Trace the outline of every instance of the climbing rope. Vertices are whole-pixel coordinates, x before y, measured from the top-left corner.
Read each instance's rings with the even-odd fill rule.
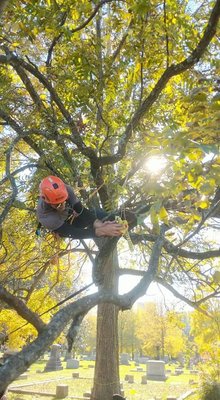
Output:
[[[115,220],[118,224],[122,225],[122,236],[127,240],[130,251],[133,251],[134,249],[133,243],[132,243],[130,235],[128,231],[129,226],[127,221],[126,219],[122,220],[123,219],[119,216],[117,216],[116,215]]]

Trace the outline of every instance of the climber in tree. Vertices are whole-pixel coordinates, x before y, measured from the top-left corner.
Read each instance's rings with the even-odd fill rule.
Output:
[[[106,220],[107,214],[102,210],[90,210],[84,207],[81,202],[76,196],[70,186],[65,184],[61,179],[55,176],[48,176],[42,180],[39,187],[40,191],[40,196],[37,208],[37,216],[40,224],[50,231],[59,234],[60,237],[70,237],[74,239],[83,239],[107,236],[112,237],[118,237],[122,235],[122,225],[114,221]]]

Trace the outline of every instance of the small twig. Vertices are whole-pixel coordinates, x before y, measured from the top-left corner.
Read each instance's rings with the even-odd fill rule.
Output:
[[[206,220],[212,216],[218,208],[220,203],[220,200],[217,201],[217,202],[209,211],[202,219],[195,230],[184,239],[181,243],[176,246],[179,247],[180,247],[188,241],[199,232],[201,228],[204,224]]]

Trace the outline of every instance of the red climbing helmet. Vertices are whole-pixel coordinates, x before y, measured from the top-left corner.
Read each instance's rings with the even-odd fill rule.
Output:
[[[66,187],[66,186],[63,181],[59,178],[55,176],[48,176],[42,180],[39,186],[40,191],[40,195],[45,202],[51,204],[56,204],[63,203],[68,197],[68,193]]]

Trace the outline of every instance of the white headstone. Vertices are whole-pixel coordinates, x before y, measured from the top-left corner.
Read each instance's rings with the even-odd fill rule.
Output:
[[[66,368],[69,369],[75,369],[79,368],[79,360],[75,359],[68,359],[66,363]]]
[[[165,362],[160,360],[151,360],[147,361],[147,379],[151,380],[160,381],[164,381],[166,380],[165,369]]]

